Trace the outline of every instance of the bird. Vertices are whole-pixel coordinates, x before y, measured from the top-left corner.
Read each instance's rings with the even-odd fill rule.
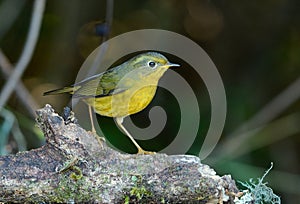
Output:
[[[104,116],[114,118],[118,127],[126,134],[137,148],[137,154],[153,154],[154,152],[144,150],[135,140],[129,132],[123,125],[124,118],[130,115],[138,113],[148,106],[154,97],[156,92],[159,80],[170,67],[176,67],[181,66],[178,64],[170,63],[166,57],[160,53],[156,52],[145,52],[135,56],[127,61],[121,64],[96,75],[90,77],[72,85],[62,88],[45,92],[44,95],[48,95],[68,93],[82,100],[91,108],[98,114]],[[92,131],[96,131],[95,130],[92,120]]]

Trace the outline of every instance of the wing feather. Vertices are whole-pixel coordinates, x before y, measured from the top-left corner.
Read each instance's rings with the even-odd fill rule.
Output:
[[[74,83],[74,87],[76,87],[76,91],[73,93],[74,97],[84,98],[93,97],[103,97],[120,93],[128,89],[130,87],[119,87],[118,82],[119,82],[121,78],[120,73],[117,73],[118,69],[110,69],[103,73],[93,76],[75,84]]]

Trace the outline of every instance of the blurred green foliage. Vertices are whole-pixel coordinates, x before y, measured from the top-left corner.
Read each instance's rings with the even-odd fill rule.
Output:
[[[300,76],[300,6],[298,0],[269,0],[265,1],[207,0],[148,0],[142,1],[138,0],[122,1],[114,1],[113,18],[109,38],[133,30],[150,28],[170,30],[184,35],[198,43],[209,55],[216,65],[225,85],[228,105],[226,125],[220,143],[226,141],[226,137],[247,120],[260,110]],[[103,39],[93,29],[95,25],[104,21],[106,13],[106,2],[97,0],[84,1],[80,0],[69,1],[63,0],[52,0],[47,2],[40,37],[33,57],[22,80],[41,107],[48,102],[58,111],[62,111],[64,106],[68,105],[70,96],[43,97],[42,93],[48,90],[68,85],[73,83],[80,67],[89,53],[101,43]],[[274,143],[271,135],[261,135],[271,141],[268,145],[255,149],[244,155],[239,156],[235,161],[242,163],[233,168],[227,160],[218,160],[218,155],[214,155],[206,161],[211,162],[220,174],[229,173],[239,179],[242,171],[243,179],[249,178],[253,171],[248,168],[243,168],[245,163],[250,166],[260,166],[264,168],[273,160],[274,169],[281,172],[275,175],[293,174],[299,181],[300,165],[300,131],[292,135],[287,135],[279,140],[274,138]],[[169,117],[166,128],[159,137],[152,140],[139,142],[145,149],[154,150],[160,150],[171,141],[177,130],[180,123],[180,117],[178,106],[167,91],[159,89],[154,100],[149,107],[131,118],[138,127],[145,127],[150,124],[147,115],[152,106],[162,106]],[[209,126],[210,118],[210,100],[206,89],[200,77],[196,77],[191,67],[180,59],[170,55],[170,61],[179,62],[183,65],[176,71],[189,82],[197,97],[201,114],[198,136],[189,153],[197,155]],[[28,0],[21,8],[17,18],[5,34],[0,36],[0,46],[13,64],[17,61],[24,44],[31,15],[33,1]],[[26,137],[28,148],[36,148],[44,142],[34,127],[34,121],[14,94],[7,105],[18,119],[20,128]],[[112,119],[99,116],[98,121],[109,142],[124,151],[133,153],[135,149],[128,139],[115,126]],[[300,190],[287,190],[283,187],[290,184],[283,179],[272,187],[282,198],[283,203],[296,203],[300,201]],[[287,108],[277,119],[293,113],[299,114],[300,103],[299,99]],[[89,128],[89,121],[80,121],[83,126]],[[4,84],[5,78],[1,73],[0,85]],[[254,171],[254,178],[262,174],[258,171]],[[0,8],[7,1],[1,0]],[[282,129],[289,128],[282,124]],[[251,150],[251,143],[247,144]],[[6,20],[2,18],[0,23]]]

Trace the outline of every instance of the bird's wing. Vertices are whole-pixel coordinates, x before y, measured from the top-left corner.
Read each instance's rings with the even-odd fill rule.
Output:
[[[115,70],[109,70],[105,72],[98,75],[93,76],[73,85],[75,90],[73,94],[74,97],[84,98],[91,97],[103,97],[105,96],[117,94],[123,92],[131,87],[124,87],[126,86],[119,87],[118,82],[119,82],[121,77],[117,74]]]

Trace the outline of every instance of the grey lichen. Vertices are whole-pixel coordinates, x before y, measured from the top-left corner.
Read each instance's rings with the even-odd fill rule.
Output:
[[[267,186],[267,182],[264,183],[263,180],[273,167],[273,163],[271,163],[271,167],[267,170],[263,176],[256,181],[254,179],[250,179],[249,182],[240,182],[246,189],[243,194],[240,198],[236,197],[235,202],[235,203],[240,204],[252,204],[250,203],[259,204],[263,203],[276,204],[280,204],[281,200],[279,196],[275,194],[271,188]]]

